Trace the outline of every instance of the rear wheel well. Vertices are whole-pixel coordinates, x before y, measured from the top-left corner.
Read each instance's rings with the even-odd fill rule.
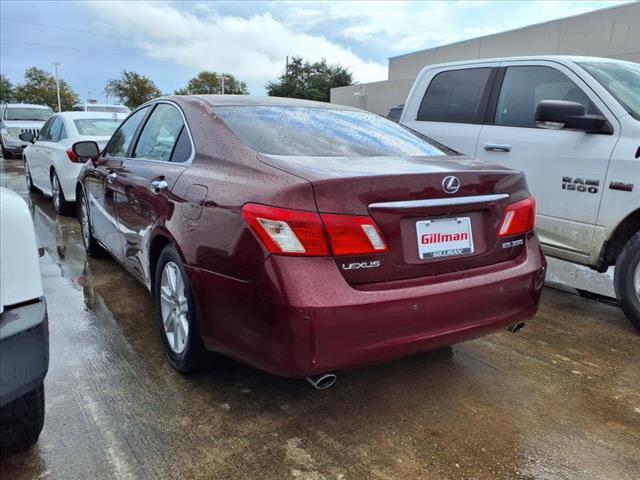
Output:
[[[169,239],[165,235],[159,234],[153,238],[149,252],[149,266],[150,286],[152,293],[154,290],[155,273],[157,264],[160,254],[166,245],[171,243]]]
[[[626,217],[618,226],[608,241],[603,245],[598,268],[599,271],[606,271],[610,266],[615,265],[617,258],[627,241],[635,234],[640,231],[640,208]]]

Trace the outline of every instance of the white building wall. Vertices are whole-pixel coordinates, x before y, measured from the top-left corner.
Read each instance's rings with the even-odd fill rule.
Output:
[[[390,58],[388,81],[332,89],[331,102],[354,106],[385,115],[392,106],[404,103],[413,82],[424,66],[438,63],[483,58],[513,56],[558,54],[606,57],[628,60],[640,63],[640,3],[633,3],[548,22],[408,54]]]

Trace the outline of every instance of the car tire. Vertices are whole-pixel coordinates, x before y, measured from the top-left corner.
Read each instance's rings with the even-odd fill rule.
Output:
[[[638,232],[630,238],[624,246],[618,257],[615,270],[614,281],[616,295],[621,305],[624,312],[633,325],[640,331],[640,232]]]
[[[45,413],[44,387],[41,383],[36,389],[11,402],[0,408],[0,423],[2,430],[0,437],[0,450],[23,450],[28,448],[37,442],[43,426]]]
[[[179,254],[172,245],[167,245],[162,251],[157,262],[154,279],[154,297],[156,318],[167,358],[172,367],[182,373],[188,373],[197,367],[202,357],[204,350],[200,334],[195,305],[193,299],[190,282],[185,268]]]
[[[28,190],[31,193],[36,193],[40,191],[34,186],[31,175],[29,167],[25,157],[24,162],[24,172]]]
[[[71,215],[73,212],[73,204],[67,201],[66,199],[56,172],[53,170],[50,178],[51,186],[52,197],[54,209],[58,215]]]
[[[94,236],[93,234],[89,211],[89,201],[84,191],[79,192],[80,202],[78,209],[78,218],[81,228],[81,234],[86,254],[91,257],[96,257],[101,255],[104,251],[102,247]]]

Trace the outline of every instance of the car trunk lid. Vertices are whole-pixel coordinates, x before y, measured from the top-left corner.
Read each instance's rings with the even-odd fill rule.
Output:
[[[505,242],[497,236],[508,205],[528,197],[526,183],[521,173],[461,156],[415,157],[281,157],[260,155],[263,162],[311,181],[319,213],[367,215],[373,218],[389,249],[385,253],[335,257],[337,265],[349,283],[366,283],[397,280],[468,269],[509,260],[519,253],[525,241]]]

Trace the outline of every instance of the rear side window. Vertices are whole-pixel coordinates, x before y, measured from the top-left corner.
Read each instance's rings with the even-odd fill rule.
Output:
[[[417,121],[431,121],[465,123],[479,123],[481,119],[484,95],[490,78],[492,69],[488,67],[484,68],[477,68],[456,70],[439,73],[432,79],[426,91],[418,112]]]
[[[160,103],[154,110],[142,131],[135,149],[133,157],[164,161],[170,161],[175,146],[184,126],[182,116],[176,108],[168,104]]]
[[[145,117],[150,107],[147,106],[137,111],[130,116],[125,121],[112,137],[105,149],[104,154],[105,157],[109,157],[122,158],[126,157],[133,138],[140,124]]]
[[[188,132],[185,126],[183,126],[173,151],[171,158],[171,162],[183,163],[187,161],[190,157],[192,152],[191,143]]]
[[[505,126],[536,127],[535,112],[538,103],[544,100],[562,100],[576,102],[585,106],[586,114],[599,114],[600,112],[582,89],[563,73],[554,68],[543,66],[520,66],[518,67],[508,67],[505,74],[496,110],[495,124]]]

